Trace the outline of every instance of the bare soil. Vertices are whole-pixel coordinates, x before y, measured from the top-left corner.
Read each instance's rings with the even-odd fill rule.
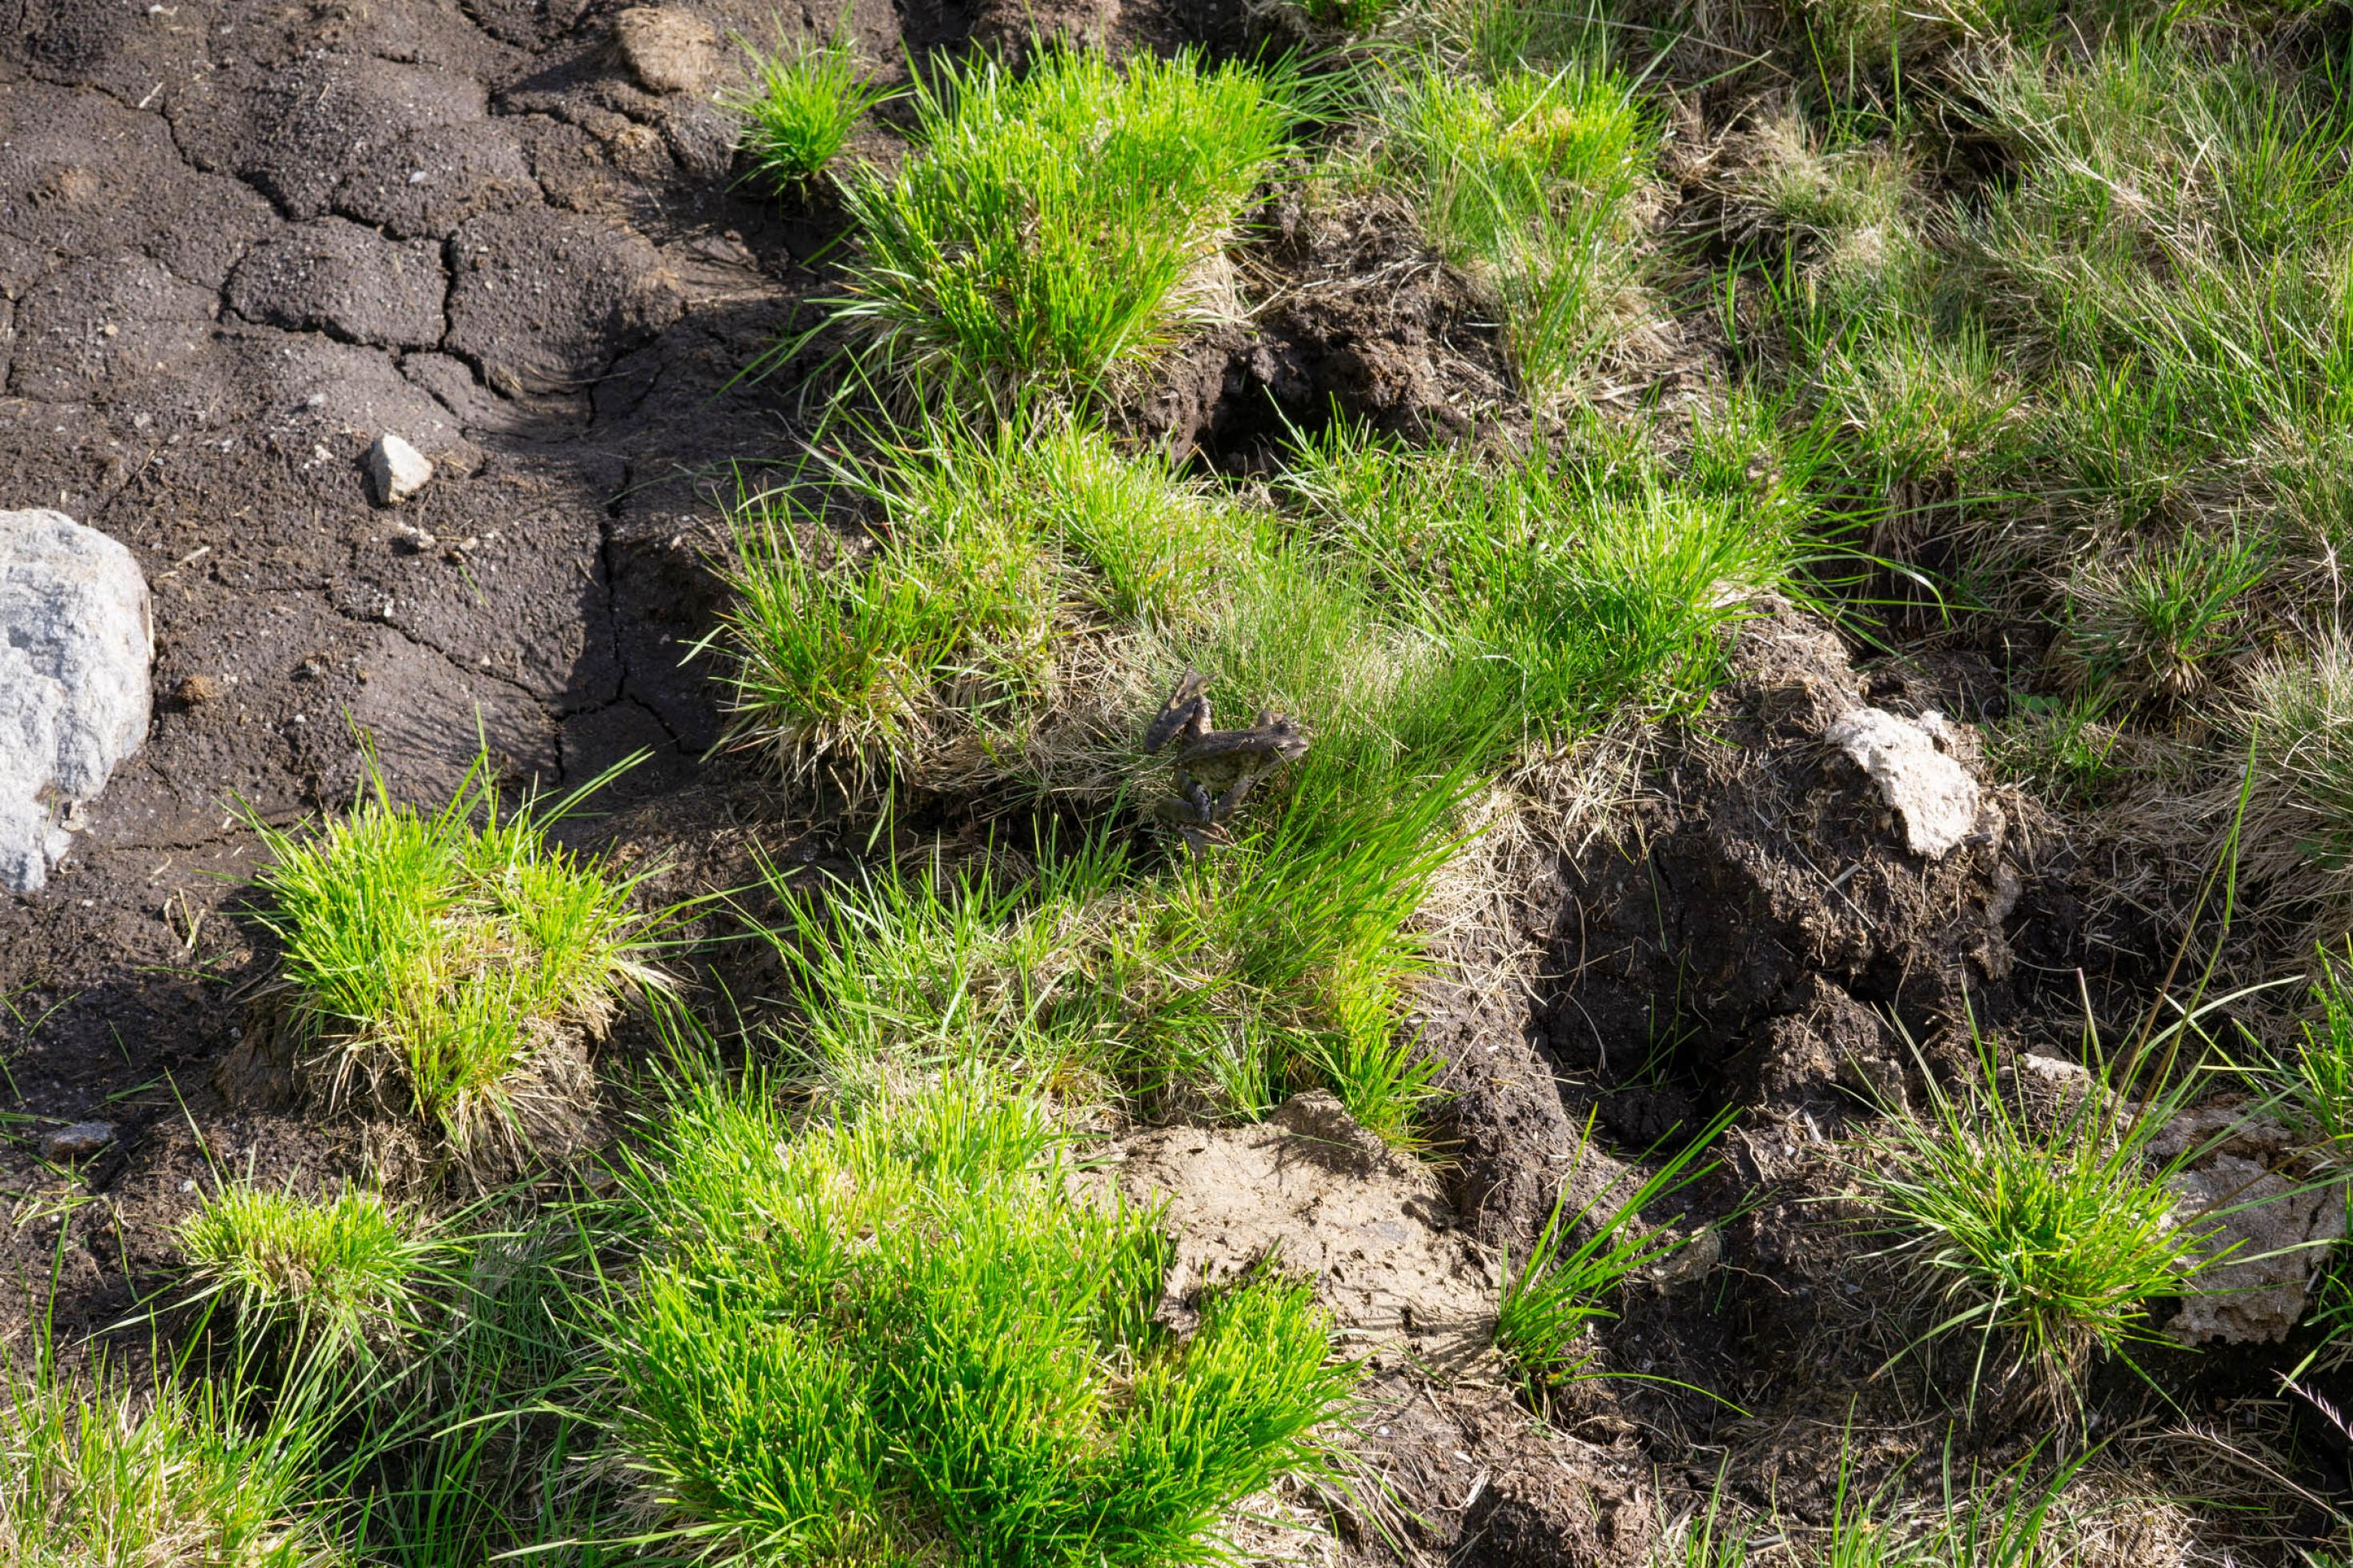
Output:
[[[798,450],[818,354],[750,382],[742,368],[807,326],[841,220],[824,200],[778,205],[735,186],[729,123],[702,98],[647,90],[611,41],[617,0],[0,0],[0,506],[56,506],[132,548],[155,590],[158,718],[44,895],[0,901],[0,1024],[12,1137],[0,1142],[8,1321],[54,1297],[60,1338],[119,1321],[169,1266],[171,1232],[209,1167],[316,1184],[356,1164],[360,1134],[263,1093],[242,1034],[268,955],[238,910],[257,845],[240,813],[282,822],[350,800],[368,739],[396,795],[446,793],[483,744],[508,778],[563,784],[648,752],[578,830],[684,894],[746,881],[753,854],[834,855],[786,818],[745,760],[711,752],[724,724],[709,664],[683,661],[720,602],[709,563],[725,497]],[[1910,855],[1862,775],[1819,737],[1850,706],[1983,719],[2002,682],[1968,657],[1875,661],[1793,609],[1743,628],[1732,681],[1704,721],[1662,742],[1621,833],[1559,855],[1516,896],[1513,922],[1463,938],[1466,971],[1520,982],[1431,986],[1419,1023],[1453,1091],[1435,1177],[1297,1108],[1262,1131],[1162,1132],[1128,1149],[1134,1180],[1199,1209],[1187,1243],[1214,1268],[1314,1245],[1357,1279],[1363,1328],[1458,1318],[1535,1235],[1562,1183],[1582,1198],[1624,1168],[1599,1150],[1643,1151],[1723,1108],[1736,1113],[1721,1170],[1690,1195],[1693,1219],[1728,1220],[1704,1263],[1648,1286],[1605,1339],[1616,1369],[1670,1381],[1581,1385],[1539,1413],[1486,1361],[1388,1340],[1359,1446],[1396,1500],[1344,1513],[1346,1552],[1499,1564],[1634,1564],[1723,1470],[1750,1503],[1823,1518],[1849,1431],[1864,1484],[1938,1451],[1951,1370],[1884,1363],[1921,1326],[1846,1222],[1835,1138],[1964,1048],[1967,1018],[2065,1049],[2080,1025],[2078,967],[2123,1011],[2156,980],[2149,957],[2088,950],[2059,845],[2026,802],[1995,795],[1977,840],[1936,863]],[[1243,255],[1243,287],[1267,308],[1189,346],[1136,417],[1140,434],[1229,472],[1263,469],[1282,428],[1343,414],[1404,435],[1473,439],[1508,387],[1489,310],[1391,215],[1311,216],[1278,195]],[[870,57],[894,64],[1050,27],[1124,48],[1251,45],[1242,0],[856,0],[851,20]],[[2181,1425],[2277,1444],[2288,1430],[2266,1372],[2301,1353],[2298,1344],[2163,1367],[2185,1405],[2169,1414],[2125,1380],[2098,1391],[2119,1454],[2192,1487],[2215,1485],[2136,1440]],[[371,504],[363,457],[386,429],[434,459],[436,479],[400,510]],[[754,40],[831,25],[830,6],[697,0],[706,21]],[[2004,1463],[2050,1426],[2048,1410],[1996,1400],[1962,1458]],[[2201,1520],[2197,1551],[2279,1561],[2277,1511]],[[119,1123],[117,1147],[76,1170],[37,1157],[42,1130],[94,1116]],[[2296,1460],[2306,1485],[2332,1486],[2329,1458]]]

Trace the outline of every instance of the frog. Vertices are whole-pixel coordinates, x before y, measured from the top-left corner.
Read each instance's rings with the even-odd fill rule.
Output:
[[[1310,739],[1293,720],[1261,709],[1249,727],[1223,730],[1214,728],[1206,675],[1188,668],[1147,727],[1141,746],[1147,756],[1168,751],[1177,792],[1155,803],[1155,818],[1176,828],[1197,855],[1226,837],[1226,827],[1258,782],[1274,770],[1305,754]]]

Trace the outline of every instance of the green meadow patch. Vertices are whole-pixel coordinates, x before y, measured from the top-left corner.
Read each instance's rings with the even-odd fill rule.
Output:
[[[301,831],[252,820],[269,858],[257,879],[268,901],[257,918],[279,941],[281,1016],[332,1103],[354,1098],[405,1110],[438,1131],[461,1164],[498,1164],[561,1132],[584,1111],[589,1094],[585,1047],[609,1026],[630,990],[658,984],[648,921],[631,907],[633,879],[613,876],[548,841],[548,827],[585,790],[552,805],[504,803],[480,762],[448,802],[429,809],[395,804],[379,777],[349,814]]]
[[[918,394],[962,404],[1016,404],[1041,392],[1099,395],[1149,362],[1184,321],[1216,308],[1211,265],[1303,113],[1301,77],[1288,66],[1207,65],[1190,51],[1166,58],[1138,51],[1116,68],[1096,54],[1050,48],[1018,76],[993,59],[948,65],[915,95],[919,152],[889,174],[871,171],[850,180],[844,198],[860,238],[833,320],[854,331],[866,370]]]
[[[1328,1324],[1303,1286],[1264,1276],[1216,1293],[1191,1335],[1176,1340],[1152,1321],[1174,1251],[1147,1214],[1082,1193],[1036,1105],[986,1077],[950,1077],[925,1089],[870,1102],[854,1115],[794,1127],[758,1082],[685,1096],[631,1183],[660,1240],[611,1319],[612,1368],[624,1404],[616,1434],[649,1495],[711,1561],[747,1563],[917,1562],[944,1550],[988,1563],[1176,1563],[1208,1552],[1222,1513],[1290,1471],[1321,1468],[1315,1430],[1342,1414],[1354,1373],[1332,1361]]]

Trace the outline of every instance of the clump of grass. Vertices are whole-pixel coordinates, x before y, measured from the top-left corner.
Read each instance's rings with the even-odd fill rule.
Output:
[[[335,1568],[348,1561],[322,1518],[303,1510],[304,1469],[315,1438],[296,1421],[273,1421],[257,1432],[241,1429],[217,1384],[165,1384],[141,1394],[100,1368],[94,1388],[80,1389],[46,1354],[34,1369],[0,1373],[0,1558],[33,1568],[65,1568],[69,1564],[221,1564],[227,1568]]]
[[[914,884],[866,899],[828,894],[826,921],[799,930],[811,1058],[837,1076],[909,1057],[1019,1061],[1060,1082],[1261,1116],[1298,1088],[1327,1083],[1367,1127],[1410,1143],[1430,1096],[1433,1063],[1403,1035],[1404,994],[1423,963],[1419,909],[1461,843],[1461,814],[1479,778],[1520,745],[1564,746],[1630,712],[1692,711],[1721,675],[1725,629],[1788,581],[1813,510],[1796,474],[1757,470],[1763,416],[1696,431],[1676,476],[1608,442],[1500,460],[1411,452],[1340,433],[1302,453],[1285,485],[1302,517],[1224,503],[1065,426],[999,425],[984,437],[948,431],[856,477],[878,543],[821,561],[816,518],[746,550],[732,636],[742,656],[742,735],[776,747],[792,773],[828,771],[854,795],[951,788],[1001,805],[1050,795],[1097,804],[1168,791],[1166,763],[1139,755],[1136,735],[1177,671],[1206,671],[1221,714],[1273,709],[1305,726],[1312,748],[1254,793],[1228,846],[1175,868],[1068,856],[1025,906]],[[976,555],[1005,573],[976,600],[960,563]],[[875,605],[961,605],[891,621]]]
[[[1038,788],[1102,794],[1116,782],[1111,747],[1100,714],[1121,700],[1143,700],[1147,671],[1111,668],[1104,634],[1149,637],[1203,626],[1217,614],[1260,551],[1261,527],[1175,476],[1165,461],[1121,458],[1101,434],[1056,420],[1008,420],[988,435],[936,424],[920,439],[841,477],[872,520],[872,548],[846,547],[790,489],[747,498],[738,508],[733,606],[724,618],[739,741],[769,749],[787,779],[827,782],[853,803],[869,800],[896,783],[953,790],[1025,773]],[[1050,745],[1040,731],[1059,725],[1065,734]]]
[[[952,1078],[840,1121],[794,1127],[760,1082],[688,1094],[630,1187],[663,1240],[612,1314],[610,1368],[625,1400],[617,1435],[653,1500],[712,1554],[775,1561],[920,1560],[949,1548],[977,1562],[1156,1563],[1191,1561],[1212,1548],[1222,1511],[1290,1470],[1319,1468],[1314,1429],[1340,1414],[1354,1373],[1332,1363],[1327,1322],[1302,1286],[1263,1276],[1211,1297],[1196,1332],[1180,1342],[1151,1321],[1173,1250],[1145,1213],[1072,1195],[1052,1134],[1033,1103],[985,1080]]]
[[[2022,695],[2012,698],[2013,715],[1989,730],[1989,752],[2006,773],[2033,787],[2043,798],[2075,805],[2093,805],[2106,797],[2132,771],[2137,750],[2125,745],[2113,699],[2104,691],[2090,691],[2060,700]]]
[[[2087,687],[2133,699],[2179,702],[2202,695],[2248,647],[2252,595],[2270,570],[2269,554],[2259,539],[2234,532],[2223,539],[2189,534],[2169,545],[2143,546],[2120,555],[2099,556],[2079,572],[2069,587],[2068,657]]]
[[[1096,54],[1049,48],[1018,79],[994,60],[943,68],[940,79],[915,91],[919,153],[892,173],[868,172],[849,183],[846,200],[860,239],[833,319],[856,330],[871,364],[921,395],[1010,405],[1017,392],[1094,395],[1148,363],[1183,321],[1209,303],[1204,275],[1271,162],[1284,151],[1300,107],[1300,78],[1290,67],[1203,66],[1196,56],[1136,54],[1118,68]]]
[[[2353,649],[2333,636],[2303,651],[2276,654],[2258,661],[2246,676],[2242,694],[2225,710],[2225,732],[2249,773],[2215,788],[2206,803],[2206,816],[2231,824],[2237,834],[2239,865],[2251,884],[2264,890],[2269,911],[2291,921],[2302,917],[2308,940],[2331,947],[2353,931]]]
[[[753,80],[729,97],[725,105],[744,121],[737,142],[746,166],[745,178],[779,195],[804,191],[832,163],[861,119],[894,94],[867,80],[845,13],[842,23],[830,39],[781,46],[775,54],[753,53]]]
[[[1310,29],[1347,34],[1371,33],[1394,17],[1400,10],[1400,0],[1259,0],[1259,9],[1294,18]]]
[[[617,878],[548,842],[548,829],[586,791],[548,805],[529,799],[508,808],[479,759],[447,804],[430,810],[395,805],[379,776],[346,816],[301,832],[250,818],[269,858],[257,879],[269,902],[257,918],[282,944],[279,980],[283,1019],[296,1033],[332,1104],[357,1097],[417,1116],[439,1131],[452,1153],[469,1166],[513,1157],[568,1132],[590,1091],[584,1047],[617,1016],[626,987],[662,984],[650,962],[649,924],[629,906],[636,878]]]
[[[1935,204],[1908,189],[1913,153],[1928,146],[1899,86],[1882,79],[1868,107],[1765,122],[1743,142],[1758,155],[1733,170],[1733,216],[1798,235],[1796,256],[1753,267],[1788,341],[1746,340],[1760,363],[1800,386],[1818,423],[1836,433],[1841,490],[1879,512],[1874,552],[1936,574],[1943,607],[1979,605],[2048,621],[2047,676],[2130,719],[2137,708],[2193,731],[2215,699],[2231,700],[2247,657],[2302,622],[2296,598],[2335,580],[2347,509],[2341,246],[2348,188],[2338,175],[2353,130],[2335,59],[2254,47],[2213,52],[2175,27],[2192,12],[2069,6],[2059,27],[2032,5],[1986,5],[1922,25],[2016,44],[1952,51],[1936,68],[1957,84],[1973,126],[2018,174],[1980,202]],[[1846,233],[1886,236],[1885,266],[1834,265]],[[1727,288],[1725,323],[1742,333],[1758,317]],[[2137,821],[2152,837],[2178,839],[2183,813],[2171,817]]]
[[[806,885],[776,879],[793,922],[777,936],[805,1005],[792,1036],[806,1064],[836,1087],[879,1085],[914,1071],[985,1068],[1018,1075],[1082,1104],[1126,1095],[1156,1110],[1192,1109],[1256,1120],[1303,1087],[1328,1085],[1360,1122],[1396,1143],[1411,1144],[1420,1131],[1437,1067],[1401,1029],[1405,988],[1424,964],[1412,918],[1455,846],[1446,828],[1465,782],[1456,773],[1373,810],[1338,811],[1323,785],[1265,832],[1212,858],[1151,870],[1108,839],[1039,858],[1035,881],[1010,890],[911,874],[878,880],[863,889],[828,889],[819,906]]]
[[[1722,671],[1723,633],[1758,600],[1787,588],[1812,508],[1797,487],[1737,479],[1717,485],[1701,452],[1679,484],[1640,456],[1622,463],[1539,441],[1526,456],[1504,464],[1412,450],[1338,430],[1303,449],[1287,479],[1332,542],[1365,565],[1417,630],[1448,647],[1455,662],[1506,684],[1514,733],[1554,743],[1629,710],[1688,711],[1705,700]]]
[[[2096,1088],[2049,1118],[2030,1118],[2005,1100],[1990,1043],[1982,1046],[1978,1069],[1948,1089],[1929,1079],[1926,1113],[1901,1105],[1859,1140],[1851,1166],[1871,1207],[1894,1229],[1896,1253],[1913,1258],[1939,1321],[1923,1338],[1928,1346],[1957,1332],[1975,1340],[1968,1389],[1972,1404],[1986,1373],[2024,1373],[2064,1411],[2080,1412],[2082,1376],[2094,1353],[2130,1363],[2134,1346],[2153,1341],[2149,1303],[2195,1289],[2197,1278],[2221,1260],[2223,1249],[2209,1249],[2216,1226],[2180,1220],[2171,1181],[2206,1145],[2155,1158],[2150,1143],[2182,1104],[2183,1090],[2160,1072],[2158,1092],[2130,1107]],[[2162,1038],[2135,1059],[2153,1063],[2168,1047]]]
[[[223,1294],[236,1309],[240,1324],[257,1331],[283,1324],[311,1354],[331,1359],[349,1351],[369,1357],[404,1342],[419,1322],[421,1289],[444,1250],[409,1216],[374,1192],[348,1188],[323,1201],[229,1184],[213,1194],[180,1226],[179,1241],[205,1296]]]
[[[1450,258],[1488,278],[1501,300],[1508,349],[1529,398],[1541,406],[1563,395],[1593,357],[1620,339],[1643,314],[1638,196],[1651,176],[1651,136],[1628,80],[1608,67],[1575,60],[1553,71],[1514,67],[1485,81],[1432,58],[1398,71],[1381,93],[1379,113],[1385,138],[1380,167],[1409,194],[1433,242]]]
[[[1800,114],[1788,110],[1765,119],[1744,142],[1745,159],[1732,173],[1730,209],[1750,236],[1776,236],[1797,247],[1812,272],[1842,301],[1855,304],[1877,289],[1903,286],[1926,261],[1914,162],[1894,141],[1834,136],[1818,130]]]
[[[1618,1184],[1605,1185],[1572,1210],[1567,1207],[1564,1192],[1527,1256],[1505,1273],[1495,1331],[1497,1347],[1534,1394],[1559,1386],[1580,1376],[1594,1358],[1588,1330],[1617,1315],[1610,1303],[1628,1279],[1662,1263],[1696,1239],[1699,1232],[1677,1232],[1681,1215],[1658,1223],[1645,1222],[1642,1212],[1679,1194],[1716,1169],[1715,1162],[1698,1163],[1733,1118],[1722,1114],[1630,1188],[1605,1214],[1601,1207]],[[1586,1233],[1582,1241],[1569,1241],[1578,1230]]]
[[[2297,1051],[2289,1092],[2290,1103],[2322,1155],[2336,1163],[2353,1163],[2353,942],[2348,942],[2341,955],[2319,949],[2308,996],[2318,1016],[2303,1023],[2301,1049]]]

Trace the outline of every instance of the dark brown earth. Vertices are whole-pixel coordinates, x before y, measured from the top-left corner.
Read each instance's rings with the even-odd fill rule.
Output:
[[[482,745],[507,779],[575,784],[642,750],[588,832],[679,897],[745,880],[754,855],[806,844],[744,761],[711,752],[724,726],[707,664],[681,662],[712,624],[720,501],[797,454],[817,353],[750,382],[743,367],[807,327],[840,221],[825,198],[779,206],[734,187],[731,125],[700,96],[649,90],[612,42],[617,0],[0,0],[0,507],[56,506],[133,549],[156,595],[156,722],[43,895],[0,901],[0,1035],[11,1114],[0,1172],[14,1223],[0,1237],[10,1321],[52,1297],[65,1333],[118,1321],[158,1279],[206,1165],[319,1183],[359,1159],[361,1134],[257,1094],[241,1033],[266,957],[238,910],[257,846],[242,813],[281,823],[349,800],[370,745],[396,796],[446,794]],[[1730,1216],[1719,1265],[1645,1296],[1608,1338],[1620,1370],[1671,1372],[1730,1403],[1633,1384],[1572,1394],[1546,1423],[1500,1383],[1445,1388],[1393,1368],[1377,1384],[1362,1449],[1411,1515],[1343,1514],[1351,1548],[1482,1564],[1635,1563],[1724,1464],[1750,1502],[1821,1513],[1855,1389],[1893,1438],[1861,1458],[1869,1478],[1933,1448],[1918,1377],[1873,1380],[1905,1328],[1841,1228],[1829,1138],[1952,1054],[1961,1015],[2064,1041],[2082,945],[2031,811],[2006,799],[2000,831],[1935,866],[1900,851],[1862,778],[1818,740],[1827,717],[1858,700],[1978,719],[1989,687],[1961,663],[1868,668],[1820,621],[1787,612],[1743,629],[1732,682],[1705,722],[1665,745],[1625,836],[1558,856],[1488,947],[1535,950],[1533,987],[1433,986],[1420,1022],[1447,1067],[1449,1222],[1499,1254],[1525,1248],[1565,1177],[1580,1199],[1620,1169],[1579,1134],[1635,1152],[1723,1108],[1736,1114],[1723,1170],[1690,1195],[1697,1217]],[[1312,212],[1278,192],[1239,268],[1256,314],[1189,344],[1134,416],[1140,435],[1230,472],[1261,469],[1282,429],[1343,416],[1411,437],[1474,438],[1509,386],[1476,292],[1411,242],[1400,214]],[[850,19],[868,55],[900,70],[940,49],[1018,45],[1033,26],[1130,47],[1250,46],[1243,0],[855,0]],[[436,461],[436,479],[398,510],[371,505],[363,457],[389,430]],[[696,0],[712,28],[756,39],[831,27],[829,6]],[[45,1128],[97,1116],[120,1124],[121,1143],[79,1171],[44,1164],[34,1151]],[[2036,1417],[2021,1412],[1981,1434],[1979,1458],[2014,1457]],[[2232,1365],[2190,1386],[2226,1402],[2250,1375]]]

